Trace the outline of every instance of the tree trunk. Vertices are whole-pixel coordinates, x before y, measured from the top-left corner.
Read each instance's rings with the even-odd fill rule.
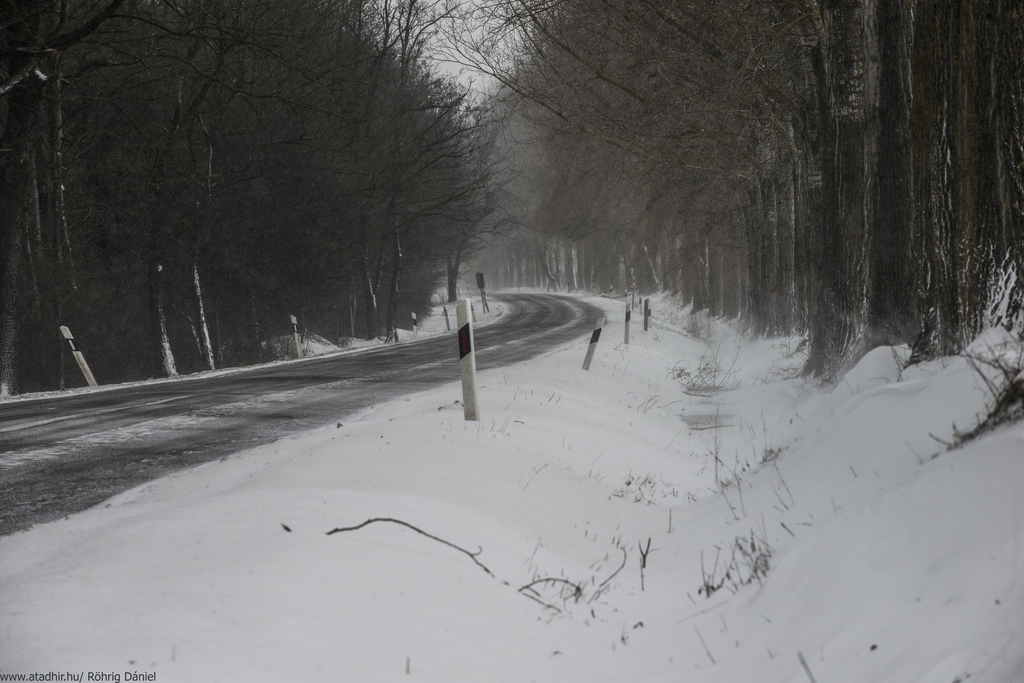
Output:
[[[364,312],[366,328],[365,335],[365,340],[373,340],[376,336],[378,328],[378,304],[376,295],[375,276],[370,272],[368,260],[365,254],[359,260],[363,296],[364,300]]]
[[[863,276],[863,197],[864,193],[863,162],[864,125],[862,80],[861,8],[859,2],[829,0],[822,3],[824,18],[824,33],[812,55],[823,128],[822,160],[823,182],[822,225],[815,245],[813,262],[816,269],[816,279],[821,285],[810,323],[812,339],[807,370],[830,379],[840,375],[858,327],[857,300]]]
[[[162,300],[158,304],[158,311],[160,331],[161,350],[161,354],[163,369],[167,377],[176,377],[178,374],[174,357],[170,343],[169,335],[166,328],[166,324]]]
[[[30,196],[35,187],[33,155],[36,149],[39,94],[35,87],[18,87],[7,95],[7,120],[0,142],[0,228],[3,232],[0,236],[0,301],[0,397],[18,393],[18,357],[17,340],[21,322],[19,318],[19,287]]]
[[[551,272],[546,245],[543,247],[538,246],[537,251],[537,261],[542,269],[548,292],[559,290],[557,276]]]
[[[462,251],[461,247],[456,250],[454,254],[448,254],[446,262],[447,288],[447,302],[453,304],[457,302],[458,298],[458,287],[457,287],[459,272],[461,268],[461,257]]]
[[[910,111],[910,62],[909,47],[911,39],[909,9],[903,0],[866,0],[864,16],[865,36],[865,135],[864,172],[868,189],[864,197],[864,215],[867,228],[867,284],[864,351],[882,344],[900,344],[911,340],[915,325],[914,289],[912,259],[912,220],[913,212]]]
[[[1024,3],[1020,0],[1003,0],[999,4],[999,13],[992,16],[997,28],[997,49],[993,56],[995,75],[992,81],[992,97],[995,104],[994,118],[996,123],[989,132],[998,143],[999,198],[1001,232],[999,246],[1006,268],[1014,268],[1017,275],[1017,288],[1008,295],[1007,306],[999,323],[1009,328],[1024,326],[1024,25]]]
[[[216,370],[215,359],[205,312],[197,263],[193,262],[193,275],[194,289],[196,297],[201,347],[208,370]]]
[[[390,280],[388,304],[386,318],[386,339],[398,341],[396,326],[397,311],[403,261],[399,227],[396,225],[393,232],[392,243],[392,271]]]
[[[915,9],[915,33],[913,63],[914,196],[919,200],[915,206],[915,231],[924,268],[919,295],[919,307],[925,314],[915,348],[915,356],[945,355],[958,352],[963,324],[958,278],[967,270],[961,262],[967,255],[960,252],[979,246],[971,243],[958,244],[959,223],[965,218],[963,209],[970,196],[969,186],[962,182],[967,150],[961,139],[965,126],[959,68],[964,36],[960,1],[956,0],[948,3],[922,3]]]

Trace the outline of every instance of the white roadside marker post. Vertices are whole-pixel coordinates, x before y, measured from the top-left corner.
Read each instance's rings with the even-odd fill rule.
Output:
[[[293,331],[297,352],[297,358],[301,360],[304,356],[299,332],[297,325],[297,320],[296,316],[292,315],[290,317],[293,327]]]
[[[446,307],[443,307],[443,312],[446,324],[447,331],[451,331],[450,321],[449,318],[449,314]]]
[[[415,312],[412,313],[413,338],[416,339],[418,338],[418,325],[417,316]]]
[[[624,344],[628,345],[630,342],[630,330],[631,310],[627,309],[625,313],[624,340]]]
[[[473,305],[471,299],[469,305],[470,308],[472,320],[474,323],[477,322],[477,318],[475,312],[475,308]],[[461,329],[461,325],[460,323],[460,327]]]
[[[471,309],[471,304],[468,299],[464,299],[457,305],[457,319],[459,348],[463,394],[464,416],[465,421],[479,421],[478,401],[476,375],[475,353]]]
[[[648,297],[644,302],[644,332],[648,331],[649,325],[649,319],[651,315],[650,300]]]
[[[605,319],[604,317],[598,319],[590,341],[582,368],[584,371],[589,371],[590,367],[596,348],[597,343],[600,337]]]
[[[89,386],[97,387],[97,383],[81,351],[77,349],[74,343],[72,334],[67,326],[61,326],[60,330],[63,336],[69,343],[72,353],[84,376]]]

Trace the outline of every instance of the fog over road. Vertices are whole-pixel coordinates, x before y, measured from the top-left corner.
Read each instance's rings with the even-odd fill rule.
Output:
[[[336,421],[372,405],[458,379],[460,369],[455,332],[419,341],[257,368],[243,372],[74,393],[62,396],[0,402],[0,536],[89,508],[118,493],[165,474]],[[475,331],[478,369],[484,370],[521,362],[574,339],[585,340],[601,312],[596,306],[570,297],[540,294],[492,294],[492,300],[503,305],[506,313],[496,321]]]

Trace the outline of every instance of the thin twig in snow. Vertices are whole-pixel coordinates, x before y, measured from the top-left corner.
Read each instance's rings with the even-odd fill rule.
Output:
[[[521,594],[545,607],[553,610],[561,614],[562,610],[557,607],[546,602],[540,599],[537,595],[533,595],[529,592],[524,592],[520,591]]]
[[[798,651],[797,654],[800,662],[808,677],[812,683],[817,683],[802,653]]]
[[[518,589],[521,592],[528,590],[534,593],[538,593],[533,588],[533,586],[544,583],[561,583],[567,585],[573,589],[572,597],[578,602],[583,593],[583,588],[579,585],[567,579],[554,577],[547,577],[534,580]]]
[[[716,662],[704,640],[696,624],[694,624],[695,630],[707,654],[713,665],[717,663]]]
[[[640,568],[641,580],[641,589],[644,590],[644,568],[645,570],[647,556],[650,550],[651,538],[649,537],[645,548],[639,541],[638,546],[641,556],[641,564]]]
[[[627,552],[625,548],[620,548],[623,552],[623,561],[619,568],[603,581],[599,584],[598,589],[602,588],[607,584],[625,567],[627,560]]]

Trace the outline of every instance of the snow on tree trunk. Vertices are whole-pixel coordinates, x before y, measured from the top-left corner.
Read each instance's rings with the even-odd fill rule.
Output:
[[[197,302],[202,346],[202,350],[205,357],[207,366],[211,370],[216,369],[210,336],[204,309],[200,280],[197,264],[193,262],[193,268],[194,284]]]
[[[162,302],[159,302],[158,307],[162,362],[165,372],[168,377],[176,377],[178,374],[166,327],[165,317]]]

